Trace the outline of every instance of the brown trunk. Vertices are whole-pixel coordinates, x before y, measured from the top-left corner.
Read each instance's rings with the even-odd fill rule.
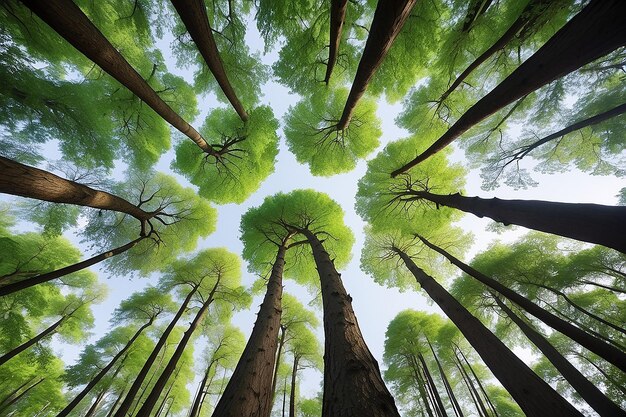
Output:
[[[273,406],[276,394],[276,387],[282,351],[284,344],[285,339],[286,327],[281,324],[280,329],[281,334],[279,339],[278,344],[276,359],[273,376],[272,385],[272,403],[270,407],[271,409]]]
[[[107,389],[103,389],[97,396],[92,404],[83,417],[92,417],[95,413],[98,407],[105,395],[107,391]]]
[[[463,21],[463,25],[461,31],[466,32],[470,31],[474,24],[477,19],[486,12],[492,1],[493,0],[475,0],[470,6],[466,16]]]
[[[106,416],[106,417],[110,417],[112,416],[115,409],[124,396],[125,391],[127,384],[125,384],[117,397],[115,401],[109,410]]]
[[[414,5],[417,0],[389,0],[385,1],[379,1],[373,19],[368,38],[346,103],[341,117],[337,126],[338,130],[346,129],[350,122],[354,110],[359,100],[364,94],[371,79],[382,62],[409,15]]]
[[[202,402],[207,384],[208,379],[213,363],[212,361],[205,371],[203,378],[200,384],[191,409],[188,417],[196,417],[199,415]]]
[[[213,412],[213,417],[269,417],[271,412],[272,396],[272,381],[276,358],[276,354],[282,309],[282,277],[286,250],[285,241],[278,248],[277,254],[267,286],[267,290],[252,332],[235,370]]]
[[[211,72],[215,78],[224,94],[240,117],[245,123],[248,119],[248,115],[239,100],[234,90],[229,81],[221,59],[213,36],[213,32],[209,22],[204,0],[171,0],[185,26],[188,31]]]
[[[423,372],[427,382],[433,395],[433,397],[436,403],[436,407],[440,416],[444,417],[448,416],[440,395],[428,367],[422,354],[421,353],[417,355],[422,366]]]
[[[16,347],[2,356],[0,358],[0,366],[1,366],[11,359],[29,348],[45,338],[50,336],[54,334],[59,326],[69,317],[65,315],[58,320],[43,331],[37,335],[26,342]]]
[[[63,417],[67,416],[94,387],[108,372],[120,358],[122,358],[135,341],[141,334],[144,330],[152,325],[155,317],[151,317],[148,322],[141,326],[121,350],[112,358],[110,362],[95,375],[82,391],[56,416],[59,417]]]
[[[615,348],[588,334],[584,331],[574,326],[535,304],[523,296],[462,262],[444,250],[434,245],[422,237],[419,237],[422,242],[430,248],[444,256],[453,264],[470,276],[498,292],[522,308],[554,329],[567,336],[587,349],[593,352],[606,360],[626,373],[626,354]]]
[[[384,384],[376,361],[370,352],[364,340],[351,304],[351,298],[346,291],[330,257],[319,240],[311,231],[305,229],[301,231],[306,237],[311,247],[320,279],[323,308],[323,318],[325,339],[324,362],[324,389],[322,411],[323,416],[343,417],[356,416],[385,417],[394,416],[399,417],[393,398]]]
[[[295,400],[296,386],[296,380],[298,368],[299,356],[296,354],[294,354],[294,360],[292,369],[291,382],[290,394],[289,409],[289,417],[295,417],[295,404],[296,398]]]
[[[42,377],[35,383],[30,386],[20,393],[21,394],[16,395],[7,402],[0,406],[0,413],[4,412],[7,409],[16,403],[21,399],[27,395],[30,391],[45,380],[46,379]]]
[[[625,412],[608,398],[592,383],[583,375],[538,332],[517,315],[498,297],[493,297],[498,305],[505,313],[522,331],[526,336],[543,354],[570,384],[583,399],[601,416],[626,416]]]
[[[626,33],[623,29],[626,25],[626,3],[621,0],[592,0],[580,13],[575,16],[537,51],[504,80],[463,114],[451,128],[423,153],[391,174],[394,177],[423,161],[444,148],[477,123],[509,104],[543,86],[620,47],[626,43]]]
[[[211,154],[216,153],[202,136],[167,104],[160,97],[111,44],[72,0],[48,0],[44,1],[30,0],[21,0],[25,5],[54,30],[82,53],[137,96],[174,127],[193,141],[205,152]]]
[[[425,199],[438,205],[454,208],[481,217],[488,217],[498,222],[508,225],[512,224],[561,236],[582,241],[599,244],[626,253],[626,206],[610,206],[582,203],[566,203],[535,200],[502,200],[497,198],[485,199],[478,197],[468,197],[462,196],[458,193],[447,195],[432,194],[426,191],[411,191],[406,194],[411,195],[410,199]]]
[[[147,236],[142,236],[125,245],[97,255],[91,258],[63,268],[36,276],[32,278],[20,281],[1,287],[0,288],[0,297],[55,279],[62,277],[71,273],[77,272],[109,258],[122,253],[130,249],[143,240]]]
[[[176,349],[143,405],[137,414],[137,417],[149,417],[160,396],[168,381],[174,372],[195,330],[201,323],[210,305],[213,301],[215,293],[220,283],[219,276],[215,284],[210,293],[185,332]]]
[[[424,273],[407,254],[394,247],[395,252],[399,255],[420,285],[437,304],[464,335],[496,377],[529,417],[560,416],[583,416],[578,411],[532,371],[491,332],[440,285],[431,277]]]
[[[124,400],[115,414],[115,417],[126,417],[126,416],[150,369],[154,363],[160,351],[166,343],[167,339],[179,320],[186,310],[191,299],[198,289],[198,285],[195,285],[191,291],[189,292],[176,314],[163,333],[140,371],[137,375]]]
[[[434,349],[428,338],[426,337],[427,342],[430,348],[437,365],[439,371],[441,375],[444,386],[447,392],[452,404],[454,412],[457,417],[463,417],[463,413],[450,384],[449,381]]]
[[[348,2],[347,0],[331,0],[330,11],[330,32],[329,55],[324,82],[327,86],[337,60],[339,46],[340,44],[341,38]]]
[[[522,11],[517,19],[511,25],[504,34],[476,59],[462,72],[442,95],[439,100],[440,102],[445,100],[473,71],[497,52],[501,50],[522,31],[533,25],[540,15],[543,8],[551,2],[547,0],[530,0],[526,7]]]

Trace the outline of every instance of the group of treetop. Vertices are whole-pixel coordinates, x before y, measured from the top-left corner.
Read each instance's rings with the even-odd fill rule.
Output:
[[[519,189],[537,185],[527,166],[543,173],[576,169],[596,175],[623,175],[626,121],[626,2],[619,0],[332,0],[328,1],[208,0],[135,1],[7,0],[0,3],[0,193],[23,197],[0,211],[0,416],[268,416],[281,415],[366,416],[577,416],[593,412],[603,416],[626,415],[626,257],[626,206],[462,196],[467,166],[480,169],[486,191],[503,183]],[[243,215],[239,231],[248,270],[260,277],[253,290],[241,286],[241,258],[220,247],[192,253],[199,240],[215,231],[216,204],[243,203],[274,170],[281,127],[289,151],[317,177],[349,172],[379,146],[382,129],[375,112],[381,99],[405,104],[396,121],[410,136],[390,143],[369,161],[356,196],[356,211],[368,223],[360,267],[381,285],[423,290],[447,317],[406,310],[388,325],[383,374],[364,340],[339,272],[350,260],[354,236],[344,222],[342,208],[326,195],[310,189],[275,194]],[[98,264],[117,280],[159,273],[159,282],[122,300],[111,320],[111,331],[83,349],[77,364],[65,367],[50,345],[53,334],[75,345],[83,343],[94,320],[92,305],[106,298],[106,289],[88,268]],[[468,264],[461,260],[473,238],[452,224],[466,213],[534,230],[511,245],[495,244]],[[271,77],[300,97],[279,122],[263,100],[261,88]],[[323,348],[316,339],[317,315],[283,290],[283,275],[311,289],[322,312]],[[252,293],[266,291],[248,342],[231,322],[234,311],[250,308]],[[323,388],[318,398],[299,398],[297,373],[307,366],[323,370]],[[170,71],[157,42],[170,38],[177,66],[196,68],[192,85]],[[255,23],[266,50],[279,58],[269,67],[248,46],[245,27]],[[194,185],[188,188],[152,167],[171,147],[174,135],[171,169]],[[198,99],[212,92],[223,105],[212,109],[199,129],[189,124],[200,114]],[[528,338],[539,358],[532,369],[510,349]],[[62,235],[76,232],[93,255],[87,258]],[[452,141],[466,153],[465,165],[449,163]],[[57,146],[63,162],[47,160],[48,150]],[[446,290],[443,278],[463,272]],[[203,352],[194,359],[195,340],[202,340]],[[39,225],[36,231],[24,232],[24,221]],[[187,389],[192,380],[197,387],[192,399]],[[126,168],[123,180],[110,174]]]

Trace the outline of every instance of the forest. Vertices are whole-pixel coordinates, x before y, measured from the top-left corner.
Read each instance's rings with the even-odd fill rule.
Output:
[[[0,0],[0,417],[495,417],[626,416],[626,1],[617,0]]]

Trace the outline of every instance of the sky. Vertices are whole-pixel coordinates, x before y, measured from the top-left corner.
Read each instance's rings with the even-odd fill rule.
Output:
[[[287,149],[280,131],[281,141],[275,171],[246,202],[240,205],[233,204],[218,206],[218,220],[216,232],[200,242],[197,250],[212,247],[224,247],[241,255],[242,245],[238,238],[240,217],[248,208],[260,205],[265,197],[280,191],[285,192],[300,188],[310,188],[326,193],[341,205],[345,212],[345,221],[357,237],[352,252],[352,261],[341,273],[346,288],[353,298],[353,306],[366,342],[381,367],[385,331],[388,323],[401,311],[408,308],[431,311],[440,311],[418,292],[401,292],[377,284],[359,268],[360,251],[364,240],[363,230],[364,224],[355,212],[354,203],[358,179],[364,175],[367,161],[360,161],[355,169],[348,173],[326,178],[311,176],[307,167],[296,162],[295,158]],[[545,175],[535,174],[540,186],[526,190],[514,190],[506,186],[487,192],[480,190],[481,181],[476,170],[469,170],[465,194],[486,197],[547,200],[569,202],[585,202],[614,205],[618,203],[616,195],[626,184],[622,178],[592,176],[575,171],[559,174]],[[114,308],[131,293],[156,282],[156,276],[146,279],[109,276],[104,268],[98,268],[99,278],[109,285],[109,299],[94,308],[96,323],[89,342],[95,341],[109,329],[108,321]],[[497,235],[484,229],[494,222],[467,214],[458,224],[475,235],[475,242],[465,260],[484,249],[495,239],[510,241],[526,231],[518,227]],[[381,98],[378,110],[383,132],[380,147],[368,157],[372,158],[388,142],[407,136],[407,132],[395,126],[394,120],[402,109],[402,104],[388,105]],[[298,97],[289,93],[285,87],[271,81],[263,87],[264,98],[261,103],[270,105],[279,121],[289,107],[298,101]],[[235,314],[235,322],[247,336],[250,332],[261,300],[260,294],[253,300],[251,310]],[[161,43],[170,71],[191,81],[190,70],[177,69],[170,50],[172,41],[166,37]],[[83,346],[72,346],[55,341],[54,347],[67,364],[73,364]],[[209,110],[217,106],[225,107],[211,95],[199,98],[200,115],[192,124],[198,128]],[[313,396],[319,388],[321,374],[306,372],[301,390],[305,396]],[[288,279],[285,283],[285,291],[299,296],[305,304],[312,296]],[[263,47],[255,27],[250,24],[247,36],[251,49],[262,52]],[[169,165],[173,155],[171,151],[162,157],[157,166],[158,170],[172,174]],[[252,284],[257,277],[245,271],[243,280],[246,285]],[[458,150],[451,156],[453,161],[464,161],[464,154]],[[275,58],[275,52],[264,57],[264,63],[271,64]],[[177,176],[181,183],[191,186],[184,178]],[[201,352],[201,347],[196,347],[196,356]],[[451,281],[452,277],[435,277]],[[193,395],[195,387],[190,386]]]

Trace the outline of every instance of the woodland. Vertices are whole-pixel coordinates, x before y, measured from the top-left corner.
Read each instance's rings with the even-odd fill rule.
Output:
[[[620,0],[104,0],[0,0],[0,417],[209,417],[409,417],[626,416],[626,70],[626,2]],[[530,197],[555,177],[549,197],[574,184],[567,200]],[[370,337],[371,316],[387,317],[385,329]],[[399,294],[415,303],[404,308]],[[369,346],[380,337],[380,351]]]

